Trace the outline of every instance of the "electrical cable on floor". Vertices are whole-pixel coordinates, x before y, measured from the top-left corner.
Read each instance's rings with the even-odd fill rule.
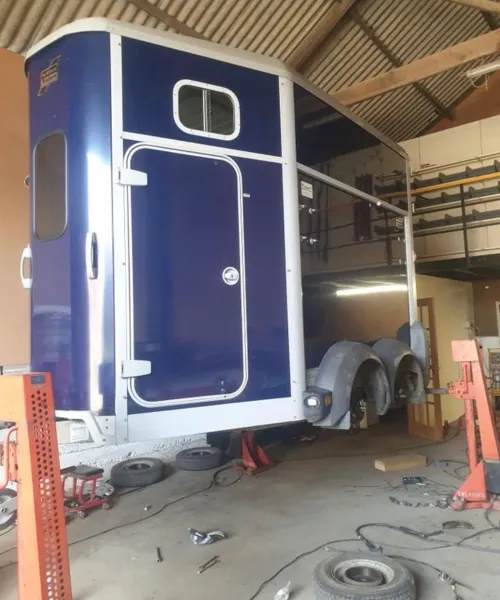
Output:
[[[10,527],[5,531],[0,532],[0,536],[6,535],[11,532],[14,528],[15,526],[13,525]]]
[[[190,493],[164,504],[159,509],[132,521],[116,525],[75,541],[68,543],[68,547],[76,545],[89,540],[94,539],[100,536],[132,525],[143,522],[158,515],[171,506],[177,503],[190,498],[207,492],[216,487],[229,487],[239,482],[243,478],[243,473],[239,473],[235,479],[229,483],[221,483],[219,479],[220,474],[233,468],[232,464],[219,469],[214,473],[208,486],[194,492]],[[0,553],[0,557],[16,549],[18,547],[13,547]],[[5,565],[0,566],[0,570],[12,565],[17,564],[17,561],[13,561]]]
[[[469,465],[469,463],[465,461],[452,459],[444,458],[443,458],[436,459],[440,461],[440,462],[453,463],[461,465],[462,466],[457,468],[468,467]]]
[[[458,471],[465,468],[469,468],[468,462],[452,459],[443,458],[439,458],[439,459],[431,461],[428,466],[432,466],[433,463],[446,463],[446,466],[448,466],[448,463],[458,464],[459,466],[454,468],[453,472],[448,471],[448,470],[443,468],[442,471],[446,474],[454,479],[457,479],[464,482],[464,477],[458,473]],[[438,468],[440,468],[439,465],[433,464]]]
[[[423,477],[424,483],[427,482],[431,482],[429,483],[433,484],[439,488],[445,488],[454,492],[456,491],[456,486],[440,482],[430,479],[426,477]]]
[[[499,524],[495,524],[491,518],[490,515],[493,510],[493,506],[494,502],[500,498],[500,496],[499,495],[495,495],[490,505],[486,510],[484,514],[484,516],[487,522],[492,528],[500,530],[500,522]]]
[[[469,465],[467,464],[460,466],[455,469],[454,468],[454,472],[457,476],[461,477],[463,477],[458,474],[458,471],[462,470],[464,468],[469,468]]]
[[[260,584],[257,590],[248,600],[255,600],[261,593],[265,587],[288,568],[303,558],[338,543],[361,542],[370,550],[374,552],[382,552],[382,545],[376,543],[363,534],[363,530],[369,528],[386,528],[418,539],[433,544],[432,548],[421,548],[400,546],[392,544],[384,543],[387,548],[396,548],[411,551],[429,551],[453,547],[496,554],[500,554],[500,549],[492,549],[464,543],[470,540],[481,536],[487,533],[500,532],[499,526],[495,525],[489,515],[491,507],[485,513],[485,518],[491,527],[474,533],[457,542],[452,542],[436,539],[436,535],[440,535],[443,531],[426,533],[403,526],[397,526],[386,523],[369,523],[358,526],[356,530],[357,538],[348,538],[326,542],[308,551],[303,552],[281,567],[270,577]],[[75,541],[68,545],[72,546],[99,537],[103,535],[147,520],[160,514],[167,508],[186,499],[205,493],[216,487],[228,487],[240,481],[243,476],[241,472],[232,482],[224,483],[219,480],[220,473],[232,469],[233,464],[220,469],[214,473],[208,486],[180,497],[163,505],[157,510],[147,515],[129,522],[117,525]],[[440,580],[449,585],[454,593],[455,600],[461,600],[456,590],[456,585],[464,585],[440,569],[423,561],[397,555],[387,555],[393,558],[413,562],[432,569],[437,572]],[[387,481],[387,488],[380,486],[373,486],[393,490],[402,486],[393,486]],[[451,486],[427,479],[426,480],[439,486],[450,488]],[[16,564],[16,560],[0,568],[1,569]],[[15,547],[0,553],[0,556],[12,551]],[[346,550],[330,548],[334,551],[345,552]]]
[[[330,550],[336,552],[349,552],[350,550],[331,548],[333,544],[352,542],[357,542],[362,541],[358,538],[348,538],[330,541],[315,547],[296,556],[276,571],[268,578],[260,584],[256,591],[248,600],[256,600],[265,588],[288,568],[296,563],[300,560],[317,552],[322,549]],[[471,590],[469,586],[457,580],[446,572],[424,561],[403,556],[397,555],[385,555],[391,558],[398,560],[402,560],[418,564],[431,569],[435,571],[438,575],[439,580],[448,585],[454,594],[454,600],[461,600],[461,597],[457,594],[456,587],[458,585]],[[391,547],[395,547],[389,544],[386,544]]]
[[[343,453],[345,454],[336,453],[320,456],[315,456],[306,458],[292,459],[283,458],[283,462],[287,463],[300,462],[305,462],[314,460],[318,460],[330,458],[342,458],[373,457],[373,451],[369,452],[363,453]],[[454,434],[440,441],[399,448],[393,452],[397,454],[414,450],[438,446],[446,444],[457,438],[462,432],[458,427]]]
[[[413,537],[434,544],[433,548],[416,548],[384,544],[390,548],[397,548],[410,551],[429,551],[453,547],[485,552],[496,554],[500,554],[500,550],[486,548],[464,543],[469,540],[479,537],[486,533],[499,532],[500,528],[492,523],[487,510],[485,515],[488,522],[492,527],[475,533],[463,539],[459,542],[448,542],[434,538],[438,532],[425,533],[405,527],[396,526],[385,523],[370,523],[359,526],[356,530],[357,539],[352,538],[330,541],[298,555],[278,570],[261,584],[249,600],[255,600],[267,585],[288,568],[303,558],[313,554],[322,549],[338,543],[357,542],[362,541],[371,551],[382,551],[382,546],[376,544],[362,533],[363,529],[371,527],[378,527],[387,528]],[[120,524],[72,542],[67,545],[72,546],[101,536],[108,533],[145,521],[160,514],[168,507],[187,499],[209,491],[215,487],[228,487],[240,481],[243,475],[239,474],[237,478],[229,483],[223,483],[219,481],[220,473],[233,468],[231,464],[215,472],[208,486],[164,504],[157,510],[135,520]],[[459,583],[446,573],[427,563],[414,559],[392,555],[392,557],[417,563],[432,569],[442,575],[442,581],[451,586],[455,594],[455,600],[460,600],[454,586]],[[398,452],[440,445],[453,440],[461,433],[458,429],[455,434],[443,441],[400,449]],[[387,488],[380,486],[373,486],[384,490],[389,489],[394,490],[399,489],[402,485],[394,486],[387,482]],[[431,480],[426,478],[426,480],[440,487],[452,488],[452,486]],[[333,455],[339,457],[371,456],[371,454]],[[15,565],[17,560],[0,567],[0,569]],[[14,547],[0,553],[0,556],[17,549]],[[339,552],[344,550],[331,549]],[[447,462],[462,462],[451,460]],[[459,469],[468,465],[464,464]],[[359,486],[349,486],[354,488]]]
[[[445,469],[443,469],[443,473],[444,473],[453,478],[460,481],[464,481],[464,478],[456,474],[452,473]]]
[[[495,524],[491,518],[490,515],[493,510],[492,505],[489,505],[491,506],[487,509],[486,510],[484,514],[486,520],[491,527],[496,529],[500,528],[500,524]]]
[[[492,531],[500,531],[499,526],[475,532],[458,542],[451,542],[435,539],[435,535],[443,533],[441,531],[428,533],[422,532],[402,526],[397,526],[385,523],[368,523],[360,526],[356,529],[357,539],[350,539],[336,540],[322,544],[308,551],[303,552],[278,569],[275,573],[259,585],[256,591],[248,600],[256,600],[264,588],[288,568],[300,560],[324,548],[338,552],[344,552],[348,550],[330,548],[333,544],[357,541],[362,542],[371,552],[383,552],[382,545],[377,545],[362,534],[362,530],[369,527],[378,527],[390,529],[431,543],[442,543],[432,548],[422,548],[399,546],[389,543],[383,543],[387,548],[397,548],[410,551],[429,551],[453,547],[464,548],[471,550],[488,552],[500,555],[500,550],[480,547],[472,545],[465,545],[464,542]],[[434,570],[438,575],[439,580],[448,585],[454,595],[454,600],[462,600],[455,587],[460,586],[471,590],[470,586],[459,581],[441,569],[424,561],[399,555],[386,555],[391,558],[415,563]]]
[[[394,492],[402,491],[407,493],[411,493],[417,491],[423,491],[427,494],[431,493],[438,497],[436,500],[431,500],[427,502],[419,501],[415,504],[390,496],[389,500],[395,504],[415,508],[428,507],[449,508],[450,491],[455,491],[455,487],[448,484],[439,482],[423,477],[421,484],[413,484],[401,483],[397,485],[392,485],[389,481],[385,481],[386,485],[370,485],[346,484],[342,485],[345,489],[346,493],[359,489],[370,489],[372,495],[379,493],[383,493],[387,491]]]
[[[355,542],[360,541],[355,538],[348,538],[346,539],[334,540],[320,545],[308,551],[306,551],[298,555],[281,567],[271,576],[260,584],[256,592],[247,600],[255,600],[261,593],[264,589],[269,584],[288,568],[300,560],[315,553],[324,548],[333,544],[340,543]]]
[[[439,580],[446,584],[450,586],[451,590],[454,594],[454,600],[462,600],[461,596],[458,595],[456,587],[460,586],[470,590],[470,586],[460,582],[454,578],[446,572],[424,561],[414,559],[399,555],[386,555],[390,558],[397,560],[407,561],[416,564],[426,567],[433,570],[437,573]]]
[[[494,527],[478,531],[464,538],[458,542],[453,542],[435,538],[442,531],[428,533],[422,532],[403,526],[397,526],[386,523],[374,523],[363,524],[357,527],[356,534],[369,550],[374,551],[381,551],[383,546],[414,551],[429,551],[447,548],[462,548],[475,551],[500,555],[500,549],[491,548],[470,544],[465,544],[465,542],[489,533],[500,533],[500,528]],[[438,545],[431,548],[421,548],[398,546],[392,544],[379,544],[370,539],[361,532],[368,528],[386,528],[420,540],[429,543]]]

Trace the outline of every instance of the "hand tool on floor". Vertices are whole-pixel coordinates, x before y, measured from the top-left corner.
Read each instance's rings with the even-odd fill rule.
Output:
[[[227,536],[221,531],[214,531],[206,533],[190,528],[188,529],[192,542],[196,545],[208,545],[225,538]]]
[[[219,557],[218,555],[215,555],[208,561],[202,565],[198,568],[198,574],[201,574],[216,564],[220,562]]]

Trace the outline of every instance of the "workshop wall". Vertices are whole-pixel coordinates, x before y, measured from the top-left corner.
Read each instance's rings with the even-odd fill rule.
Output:
[[[27,86],[23,69],[23,57],[0,48],[0,70],[3,82],[8,82],[2,89],[0,96],[0,267],[1,279],[0,310],[0,365],[25,363],[29,362],[29,293],[21,287],[19,274],[19,263],[22,250],[29,240],[29,190],[24,184],[24,180],[29,171],[28,108]]]
[[[455,380],[459,377],[459,370],[457,364],[452,361],[451,352],[451,341],[458,339],[468,339],[474,336],[469,325],[474,319],[473,283],[420,275],[417,278],[417,292],[418,298],[434,298],[434,305],[440,384],[442,388],[449,382]],[[457,420],[464,412],[463,403],[449,396],[442,396],[442,419],[451,423]]]
[[[466,168],[474,169],[491,166],[500,159],[500,115],[400,143],[409,155],[412,175],[421,180],[435,180],[440,174],[449,175],[458,173],[465,174]],[[500,223],[485,226],[481,222],[487,212],[500,210],[500,200],[495,195],[489,202],[469,203],[466,207],[466,214],[473,217],[479,227],[468,225],[468,243],[471,256],[481,256],[494,253],[500,253]],[[423,236],[416,232],[414,243],[417,258],[421,260],[433,260],[461,258],[465,257],[463,233],[460,222],[454,226],[455,231],[446,231]],[[458,201],[454,205],[445,207],[441,210],[415,215],[415,224],[422,218],[429,224],[454,217],[461,217],[462,210]],[[497,180],[480,182],[465,186],[466,198],[470,187],[479,192],[485,187],[489,196],[498,193]],[[437,199],[444,201],[442,192],[425,193],[425,199]],[[460,192],[458,186],[444,190],[448,195],[455,196]]]
[[[485,85],[479,85],[453,112],[453,120],[446,118],[442,119],[430,129],[429,133],[441,131],[479,120],[483,120],[496,115],[500,114],[500,73],[496,72],[485,81],[480,83]]]
[[[474,309],[476,330],[476,335],[481,336],[498,336],[498,328],[496,306],[496,302],[500,302],[500,280],[486,280],[473,282]]]
[[[325,331],[329,339],[338,341],[346,339],[364,342],[381,338],[394,338],[399,327],[408,320],[408,307],[407,294],[399,292],[343,297],[332,296],[330,300],[327,321],[325,325]]]

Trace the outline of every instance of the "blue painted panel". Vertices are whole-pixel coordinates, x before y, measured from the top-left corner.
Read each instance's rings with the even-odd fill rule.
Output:
[[[240,270],[238,189],[237,173],[233,165],[224,160],[152,149],[139,149],[132,157],[131,168],[146,172],[148,176],[148,186],[132,188],[131,200],[134,300],[133,308],[134,322],[135,358],[152,362],[152,374],[136,379],[136,390],[141,398],[151,402],[192,397],[235,393],[243,384],[243,368],[242,281],[232,286],[223,282],[222,273],[228,266]]]
[[[244,192],[250,195],[244,202],[245,245],[249,366],[249,380],[245,389],[233,402],[242,402],[290,396],[290,374],[288,337],[283,212],[282,173],[281,165],[246,159],[235,159],[242,173]],[[198,243],[192,234],[203,231],[191,209],[176,217],[190,224],[187,231],[175,231],[165,209],[164,217],[154,225],[154,236],[165,238],[164,242],[148,242],[152,248],[163,244],[168,258],[173,247],[177,252],[175,259],[187,274],[193,269],[200,269],[201,277],[205,278],[201,265],[211,265],[215,258],[227,252],[228,259],[235,250],[230,250],[224,233],[213,243],[214,249],[204,248],[202,262],[190,254],[190,246],[196,247]],[[237,343],[228,341],[228,332],[223,332],[224,349],[213,353],[214,362],[204,361],[204,376],[212,385],[222,373],[231,372],[239,362],[230,354]],[[168,331],[168,324],[174,327],[172,309],[173,295],[144,294],[144,301],[152,324],[159,323],[163,331]],[[194,318],[199,322],[223,319],[218,306],[202,291],[190,298],[184,294],[185,304],[176,299],[176,310],[196,310],[200,313]],[[204,193],[203,224],[219,232],[218,218],[226,228],[231,225],[229,215],[217,217],[217,205],[221,200],[221,194]],[[162,277],[167,286],[167,272],[172,263],[159,256],[147,276]],[[142,348],[135,347],[142,357],[158,348],[158,335],[143,336]],[[180,370],[191,363],[192,359],[185,348],[172,359]],[[129,413],[147,412],[152,409],[142,408],[129,399]],[[166,205],[171,201],[170,186],[163,184],[163,199]],[[200,176],[193,170],[184,177],[184,182]],[[233,245],[236,232],[226,232]],[[146,214],[149,209],[137,207],[136,201],[133,208]],[[196,190],[197,184],[189,182],[186,189]],[[194,385],[191,391],[202,392],[202,387]],[[194,331],[193,343],[202,341],[196,337],[196,327]],[[168,245],[171,237],[175,238],[172,247]],[[135,212],[134,225],[138,220],[139,213]],[[171,167],[164,165],[163,169],[170,172]],[[182,283],[184,289],[192,283]],[[187,386],[196,380],[186,380]],[[209,231],[202,236],[212,236]],[[222,307],[232,306],[226,302]]]
[[[156,45],[140,41],[124,38],[122,42],[123,59],[124,127],[126,131],[192,142],[203,143],[265,154],[281,156],[279,93],[279,80],[277,76]],[[241,132],[234,141],[211,140],[183,132],[175,124],[173,116],[173,88],[176,82],[183,79],[189,79],[228,88],[237,95],[241,108]]]
[[[31,59],[28,64],[31,111],[31,149],[41,137],[57,130],[64,132],[68,141],[68,194],[69,226],[64,238],[43,244],[33,239],[34,269],[32,353],[32,367],[53,372],[57,409],[86,410],[90,408],[93,381],[97,381],[105,403],[100,414],[114,414],[114,335],[111,208],[109,36],[103,33],[86,33],[64,38]],[[244,190],[249,196],[244,207],[249,361],[249,382],[237,401],[248,401],[290,396],[290,386],[284,246],[282,172],[280,165],[244,159],[237,160],[243,174]],[[230,88],[239,96],[242,109],[242,133],[234,142],[212,141],[217,145],[263,153],[280,154],[278,78],[195,56],[130,40],[123,40],[124,54],[125,129],[201,143],[205,140],[179,131],[172,120],[172,86],[178,79],[188,77]],[[217,363],[205,362],[217,382],[222,370],[230,374],[241,366],[240,350],[236,346],[233,325],[237,320],[237,311],[223,311],[217,301],[204,302],[209,293],[197,296],[200,315],[206,314],[208,321],[224,317],[230,325],[223,353],[216,353]],[[147,309],[136,312],[166,331],[160,342],[165,345],[164,338],[177,342],[167,328],[174,309],[185,304],[176,295],[151,293],[140,300]],[[169,212],[164,212],[169,221],[162,228],[160,219],[143,220],[154,236],[170,238],[164,249],[182,254],[176,265],[191,267],[188,252],[182,252],[182,235],[171,225]],[[99,288],[87,279],[84,256],[85,236],[98,217],[99,223]],[[236,234],[228,241],[223,236],[214,241],[206,255],[208,265],[231,253]],[[39,97],[40,74],[56,56],[60,56],[58,79]],[[145,335],[136,348],[138,354],[154,351],[158,336]],[[152,266],[153,277],[165,277],[165,258],[159,255]],[[196,189],[195,174],[187,171],[183,188]],[[189,364],[189,354],[176,353],[173,359],[176,366]],[[206,196],[207,205],[216,212],[217,195]],[[194,216],[190,212],[175,215],[183,224]],[[129,401],[130,413],[148,410]],[[188,249],[193,236],[190,228],[183,232]],[[149,252],[158,250],[156,239],[145,244]],[[228,386],[237,386],[237,378],[226,376]],[[226,175],[221,175],[227,186],[235,186]],[[163,189],[165,202],[169,202],[168,189]],[[88,319],[100,309],[99,319]],[[190,64],[189,73],[185,73],[184,64]],[[165,81],[157,74],[167,72]],[[134,224],[142,221],[136,214]],[[200,229],[199,236],[209,235]],[[146,48],[146,55],[138,56]]]
[[[32,234],[33,268],[31,354],[32,368],[37,371],[50,371],[53,375],[56,408],[62,410],[89,410],[92,392],[102,396],[103,404],[101,414],[114,414],[114,343],[112,249],[106,241],[111,235],[110,102],[110,67],[109,34],[94,32],[66,37],[47,47],[28,61],[30,113],[30,144],[32,153],[39,140],[55,131],[62,131],[67,139],[68,226],[64,235],[56,241],[41,242]],[[99,279],[89,284],[85,267],[85,238],[89,226],[97,221],[102,224],[94,230],[102,243],[99,247]],[[57,77],[45,90],[41,90],[41,73],[59,56]],[[89,311],[98,318],[89,323]]]
[[[245,204],[245,236],[247,279],[247,309],[250,364],[250,377],[248,386],[241,398],[245,401],[289,397],[291,393],[287,307],[284,224],[283,215],[282,165],[245,159],[236,159],[243,173],[244,191],[250,195]]]

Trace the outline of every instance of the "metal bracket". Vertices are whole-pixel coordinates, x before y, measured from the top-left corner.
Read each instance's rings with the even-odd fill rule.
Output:
[[[122,363],[121,377],[126,379],[138,377],[147,375],[151,374],[152,366],[150,361],[142,360],[124,360]]]
[[[103,432],[95,416],[91,411],[63,410],[56,410],[56,417],[64,418],[64,419],[76,421],[82,421],[87,427],[93,442],[99,445],[108,445],[116,443],[115,436]]]
[[[146,172],[131,169],[123,168],[118,168],[118,179],[117,183],[121,185],[128,186],[148,186],[148,176]]]

